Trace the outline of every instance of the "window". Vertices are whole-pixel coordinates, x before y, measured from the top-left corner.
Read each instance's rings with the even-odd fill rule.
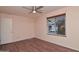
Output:
[[[47,18],[48,26],[48,34],[53,35],[65,35],[65,14],[61,14],[63,15],[52,16],[54,17],[49,17]]]

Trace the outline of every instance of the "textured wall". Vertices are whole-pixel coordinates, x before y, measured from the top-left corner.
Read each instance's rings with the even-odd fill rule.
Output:
[[[17,41],[26,39],[35,37],[34,28],[34,20],[29,17],[26,16],[26,17],[13,15],[8,14],[10,15],[6,14],[1,14],[0,17],[1,15],[1,19],[0,19],[2,24],[1,27],[2,27],[1,30],[2,30],[1,33],[2,31],[1,36],[2,37],[1,42],[2,44],[9,43]]]
[[[36,27],[37,33],[36,31],[37,35],[36,34],[37,38],[39,38],[53,43],[61,45],[67,47],[74,49],[79,50],[79,25],[78,27],[79,23],[79,7],[67,7],[62,9],[61,9],[53,11],[53,12],[43,15],[38,18],[38,20],[36,20]],[[59,36],[49,35],[47,33],[47,17],[54,16],[54,15],[63,14],[61,13],[66,13],[66,37]]]

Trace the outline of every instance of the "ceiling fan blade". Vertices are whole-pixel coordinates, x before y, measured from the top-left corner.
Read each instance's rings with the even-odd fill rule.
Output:
[[[33,10],[31,9],[26,7],[22,7],[22,8],[30,10]]]
[[[43,8],[43,6],[38,6],[40,7],[36,8],[36,10]]]
[[[43,6],[35,7],[37,6],[32,6],[32,8],[31,9],[24,6],[22,8],[30,10],[32,10],[28,13],[42,13],[42,12],[38,10],[44,7]]]

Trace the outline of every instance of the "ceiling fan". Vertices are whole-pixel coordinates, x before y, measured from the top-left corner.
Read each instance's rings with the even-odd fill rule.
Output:
[[[25,9],[31,10],[30,11],[30,13],[42,13],[40,9],[44,7],[42,6],[32,6],[32,8],[31,9],[26,7],[22,7]]]

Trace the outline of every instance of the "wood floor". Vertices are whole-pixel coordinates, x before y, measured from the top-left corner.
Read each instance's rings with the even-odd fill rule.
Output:
[[[34,39],[30,39],[16,42],[2,45],[0,47],[1,47],[3,51],[16,52],[76,52],[76,51],[71,49],[60,46],[52,43],[50,43],[46,41],[40,40],[41,39],[32,38]]]

